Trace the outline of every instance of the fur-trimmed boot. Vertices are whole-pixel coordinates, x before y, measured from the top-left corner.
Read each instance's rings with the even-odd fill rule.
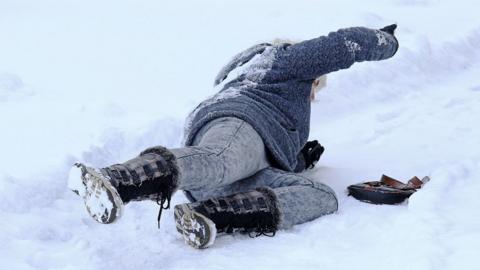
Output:
[[[160,146],[145,149],[138,157],[122,163],[113,165],[100,169],[92,168],[80,163],[75,164],[70,173],[69,178],[69,186],[72,190],[83,198],[88,213],[97,221],[105,224],[112,223],[119,219],[122,214],[123,209],[123,205],[131,201],[151,199],[156,201],[160,206],[160,208],[157,220],[159,224],[162,210],[169,208],[171,196],[176,189],[178,184],[178,169],[176,163],[175,156],[167,149]]]
[[[212,245],[216,237],[217,233],[232,233],[235,231],[243,231],[255,236],[264,235],[273,236],[277,230],[280,222],[280,213],[277,202],[276,196],[270,188],[258,188],[255,190],[244,193],[239,193],[224,197],[217,198],[213,198],[203,201],[178,205],[175,206],[174,213],[177,231],[181,233],[186,243],[195,248],[205,248]]]

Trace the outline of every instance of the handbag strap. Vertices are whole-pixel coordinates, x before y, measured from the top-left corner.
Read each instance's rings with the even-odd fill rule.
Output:
[[[424,184],[430,180],[429,176],[425,176],[421,181],[418,177],[415,176],[410,179],[406,184],[398,180],[388,176],[384,175],[383,174],[380,181],[384,184],[391,187],[404,190],[415,189],[420,189]]]

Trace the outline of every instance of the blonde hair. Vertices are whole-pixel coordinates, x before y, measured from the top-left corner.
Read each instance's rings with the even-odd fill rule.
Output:
[[[315,79],[312,86],[312,90],[315,90],[313,91],[317,92],[326,87],[327,83],[327,75],[325,74]]]
[[[316,93],[325,87],[326,87],[327,81],[327,75],[325,74],[315,79],[312,85],[310,96],[310,100],[314,102],[315,98]]]

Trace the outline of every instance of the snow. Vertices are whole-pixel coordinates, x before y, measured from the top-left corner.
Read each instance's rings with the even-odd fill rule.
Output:
[[[378,46],[385,45],[387,44],[386,35],[383,31],[377,30],[376,32],[376,36],[378,40],[378,44],[377,44]]]
[[[154,1],[30,0],[1,0],[0,5],[0,120],[2,126],[0,137],[0,244],[0,265],[5,269],[320,269],[478,269],[476,255],[480,249],[480,195],[480,129],[476,126],[480,119],[480,21],[474,0],[376,0],[300,1],[272,0],[216,1],[212,0],[163,2]],[[66,187],[71,164],[79,160],[99,167],[131,158],[147,147],[159,144],[171,147],[179,147],[185,116],[204,98],[213,94],[212,83],[217,72],[232,56],[256,43],[281,38],[299,40],[314,37],[342,27],[359,25],[378,28],[397,22],[400,50],[395,57],[387,61],[355,64],[351,69],[329,75],[327,87],[318,94],[312,108],[311,137],[325,145],[326,151],[316,169],[305,174],[331,186],[338,194],[340,206],[338,213],[280,232],[274,238],[237,235],[219,237],[210,249],[199,251],[186,246],[175,228],[172,211],[163,211],[160,231],[156,226],[157,205],[151,201],[128,204],[121,219],[112,225],[99,224],[87,215],[83,202]],[[348,184],[379,178],[383,173],[402,179],[428,175],[432,180],[406,203],[395,206],[378,206],[358,202],[345,194]],[[172,200],[173,205],[187,201],[179,192]]]
[[[353,41],[347,40],[345,38],[345,45],[349,51],[350,52],[354,54],[356,53],[354,52],[361,51],[361,46],[357,43]]]
[[[77,192],[80,197],[84,197],[86,192],[85,186],[83,183],[82,178],[82,174],[81,169],[76,166],[72,166],[72,167],[69,172],[67,182],[67,187],[71,190],[75,192]]]

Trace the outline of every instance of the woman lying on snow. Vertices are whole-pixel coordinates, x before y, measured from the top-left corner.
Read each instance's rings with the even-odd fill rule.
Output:
[[[220,73],[214,83],[221,89],[216,95],[200,104],[191,114],[187,122],[185,146],[177,149],[168,149],[158,146],[147,149],[134,159],[97,170],[79,163],[72,169],[69,179],[69,186],[84,199],[88,213],[100,223],[112,223],[120,218],[124,205],[131,201],[151,199],[160,204],[159,220],[162,209],[169,209],[170,199],[175,191],[183,190],[191,203],[176,205],[174,211],[176,226],[188,244],[196,248],[204,248],[213,244],[217,233],[229,233],[239,230],[260,235],[273,234],[278,230],[309,221],[337,210],[338,204],[334,191],[326,185],[313,181],[298,173],[311,165],[312,161],[304,147],[309,136],[310,104],[320,76],[349,67],[356,62],[382,60],[392,57],[398,49],[398,42],[394,36],[395,24],[378,30],[359,27],[343,29],[328,35],[298,43],[266,44],[257,45],[237,55]]]

